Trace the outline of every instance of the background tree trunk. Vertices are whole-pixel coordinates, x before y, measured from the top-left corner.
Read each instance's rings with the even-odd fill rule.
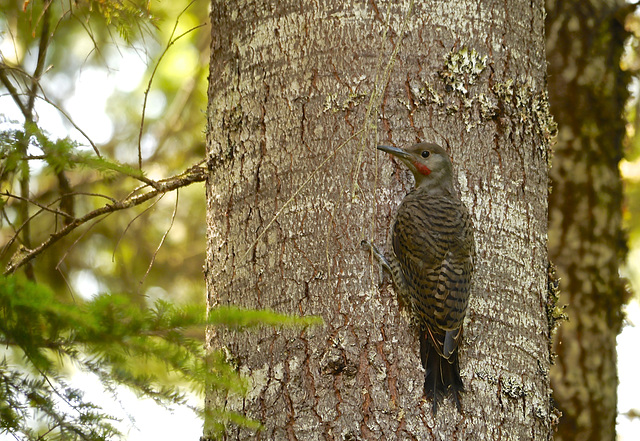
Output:
[[[315,3],[212,0],[213,39],[209,99],[208,155],[210,172],[207,188],[208,234],[207,278],[209,306],[230,304],[323,316],[326,325],[305,331],[265,330],[246,336],[221,331],[210,336],[212,345],[226,348],[242,372],[251,375],[252,387],[246,399],[228,398],[227,406],[263,421],[265,429],[257,433],[230,427],[227,439],[431,439],[454,440],[489,439],[550,439],[554,415],[549,396],[549,323],[547,317],[547,147],[553,126],[546,99],[543,2],[539,1],[477,2],[406,1],[400,4],[330,1]],[[364,237],[383,245],[395,210],[412,185],[409,171],[374,149],[381,142],[404,146],[423,139],[440,143],[451,153],[462,196],[475,223],[478,260],[460,360],[466,391],[462,396],[463,418],[448,399],[433,420],[430,403],[424,401],[417,339],[405,315],[401,314],[390,283],[359,244]]]
[[[627,12],[624,1],[603,2],[589,1],[548,1],[547,44],[549,64],[549,85],[551,108],[559,126],[558,141],[554,149],[550,206],[549,244],[551,261],[556,264],[561,282],[561,303],[568,304],[567,313],[570,319],[560,327],[555,348],[558,356],[551,372],[555,400],[562,414],[556,440],[615,440],[616,405],[617,401],[616,338],[621,328],[625,288],[619,276],[619,269],[627,250],[622,229],[622,185],[618,166],[623,156],[624,121],[623,114],[630,77],[619,68],[625,40],[624,19]]]

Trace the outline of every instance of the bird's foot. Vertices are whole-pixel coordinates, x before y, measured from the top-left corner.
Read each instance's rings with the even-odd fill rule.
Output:
[[[366,240],[362,240],[361,245],[362,247],[370,250],[373,255],[385,270],[391,272],[390,263],[386,258],[378,249],[375,245]]]

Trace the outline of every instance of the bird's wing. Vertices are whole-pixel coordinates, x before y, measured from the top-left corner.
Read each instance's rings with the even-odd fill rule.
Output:
[[[399,262],[410,292],[412,310],[427,331],[437,350],[443,357],[448,358],[452,355],[461,338],[463,321],[468,303],[468,294],[473,264],[473,238],[468,236],[471,229],[466,209],[462,211],[462,215],[448,215],[460,211],[454,210],[441,212],[441,206],[433,208],[421,201],[409,201],[400,208],[393,229],[392,240],[394,252]]]

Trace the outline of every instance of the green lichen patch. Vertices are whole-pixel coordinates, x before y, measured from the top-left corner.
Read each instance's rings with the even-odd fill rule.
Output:
[[[515,399],[521,398],[529,395],[530,391],[524,384],[521,378],[513,375],[507,375],[500,378],[501,392],[505,395]]]
[[[546,305],[548,326],[549,346],[549,350],[551,363],[554,362],[555,355],[552,349],[553,337],[562,321],[569,319],[565,311],[567,305],[558,306],[560,293],[559,284],[559,279],[556,274],[556,266],[551,262],[549,262],[548,269],[548,278],[547,301]]]
[[[485,55],[481,55],[474,49],[469,49],[465,47],[457,51],[452,51],[447,54],[446,60],[443,69],[438,73],[449,89],[468,95],[468,87],[476,82],[486,67],[488,57]]]

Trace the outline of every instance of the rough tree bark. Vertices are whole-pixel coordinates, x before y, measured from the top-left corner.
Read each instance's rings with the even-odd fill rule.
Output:
[[[227,349],[243,374],[251,375],[251,389],[246,399],[228,397],[227,406],[263,421],[265,428],[257,433],[229,427],[226,439],[430,439],[453,440],[492,439],[550,439],[554,414],[550,403],[547,268],[547,149],[553,126],[547,107],[543,1],[377,2],[213,1],[208,150],[208,250],[206,272],[209,306],[228,304],[274,309],[286,313],[322,315],[326,325],[305,331],[264,330],[248,336],[219,331],[210,335],[210,345]],[[364,237],[383,245],[396,207],[412,185],[410,174],[387,156],[376,152],[375,145],[382,142],[403,146],[423,139],[440,143],[451,153],[463,200],[471,211],[476,231],[478,258],[460,360],[466,391],[462,396],[463,417],[448,400],[434,419],[422,391],[423,376],[416,339],[387,279],[359,244]]]
[[[626,35],[623,19],[628,11],[625,1],[547,1],[547,46],[549,65],[549,90],[552,112],[557,119],[559,130],[551,168],[552,190],[550,197],[549,245],[551,260],[556,264],[561,283],[561,303],[568,304],[567,312],[569,320],[560,327],[555,350],[558,355],[551,374],[554,397],[562,415],[556,440],[615,440],[616,406],[617,402],[616,337],[621,328],[625,289],[618,273],[626,251],[625,239],[622,229],[622,185],[618,166],[623,154],[624,121],[623,116],[630,76],[619,68]]]

